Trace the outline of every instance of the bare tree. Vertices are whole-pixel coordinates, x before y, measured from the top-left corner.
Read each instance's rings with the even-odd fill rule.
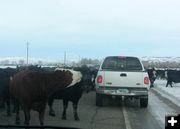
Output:
[[[26,62],[22,59],[21,59],[17,62],[19,62],[19,65],[24,65],[25,63]]]

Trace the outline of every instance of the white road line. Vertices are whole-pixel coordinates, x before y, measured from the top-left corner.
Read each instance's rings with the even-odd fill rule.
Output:
[[[128,117],[127,111],[126,110],[124,106],[122,108],[123,114],[125,121],[125,123],[126,129],[132,129],[129,118]]]

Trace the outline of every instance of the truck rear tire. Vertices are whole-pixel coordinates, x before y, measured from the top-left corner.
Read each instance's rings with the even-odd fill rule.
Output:
[[[103,99],[101,94],[96,93],[96,106],[102,107],[103,105]]]
[[[143,108],[147,108],[148,104],[148,97],[146,98],[140,98],[140,107]]]

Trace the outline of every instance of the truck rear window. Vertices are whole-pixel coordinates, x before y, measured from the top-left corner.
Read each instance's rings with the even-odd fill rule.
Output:
[[[122,71],[127,70],[142,70],[142,66],[138,58],[132,57],[122,57],[124,58],[118,57],[109,57],[105,58],[105,59],[102,65],[102,69],[105,70],[124,70]]]

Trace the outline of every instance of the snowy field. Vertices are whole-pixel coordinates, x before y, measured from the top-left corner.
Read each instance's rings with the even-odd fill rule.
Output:
[[[173,83],[173,87],[172,88],[169,84],[167,88],[166,86],[166,82],[168,81],[164,80],[158,80],[158,78],[155,82],[155,87],[153,88],[157,91],[159,91],[159,93],[163,94],[161,95],[167,98],[180,106],[180,83]]]
[[[0,66],[0,68],[4,69],[9,67],[10,68],[16,68],[18,66]]]

